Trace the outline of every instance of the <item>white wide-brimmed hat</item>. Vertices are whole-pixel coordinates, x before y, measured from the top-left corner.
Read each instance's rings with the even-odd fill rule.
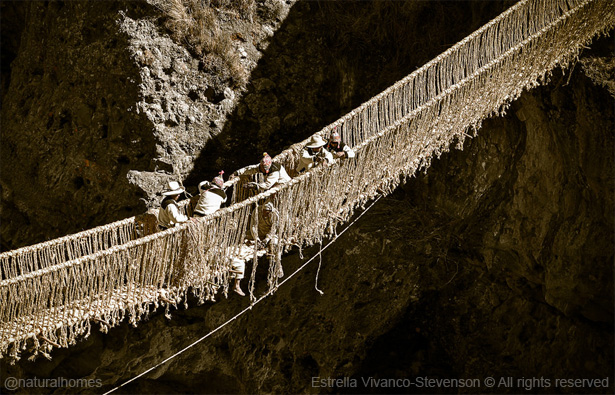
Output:
[[[323,146],[327,144],[326,143],[320,135],[313,135],[311,139],[306,146],[308,148],[318,148]]]
[[[174,181],[169,181],[171,182],[168,182],[167,190],[166,191],[162,193],[162,195],[167,196],[177,195],[182,193],[183,191],[184,193],[184,188],[181,187],[178,182]]]

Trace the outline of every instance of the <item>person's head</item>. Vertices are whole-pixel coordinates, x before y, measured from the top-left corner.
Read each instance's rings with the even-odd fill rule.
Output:
[[[260,162],[260,168],[262,172],[268,173],[271,167],[272,163],[272,158],[265,152]]]
[[[314,135],[310,140],[306,146],[306,147],[310,149],[314,152],[319,152],[322,148],[326,144],[322,137],[318,135]]]
[[[329,144],[334,147],[338,147],[341,143],[341,137],[339,133],[334,129],[331,134],[329,140]]]
[[[166,189],[162,194],[163,196],[167,196],[173,199],[177,200],[178,197],[184,192],[184,188],[181,187],[178,182],[174,181],[169,181]]]
[[[218,176],[214,177],[211,184],[221,189],[223,188],[224,184],[223,176],[224,172],[223,170],[221,171],[220,171]]]
[[[273,212],[274,208],[273,204],[270,202],[269,202],[265,204],[263,208],[263,214],[266,218],[267,217]]]

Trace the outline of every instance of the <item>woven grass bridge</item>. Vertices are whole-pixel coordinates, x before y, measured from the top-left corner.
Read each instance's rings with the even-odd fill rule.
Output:
[[[355,211],[383,191],[388,194],[405,179],[430,166],[432,158],[438,157],[453,144],[461,149],[465,138],[475,134],[484,119],[501,114],[522,91],[539,85],[555,67],[565,68],[595,36],[606,33],[615,26],[615,3],[610,0],[521,0],[512,7],[422,67],[317,133],[326,137],[335,126],[343,138],[358,154],[353,160],[337,160],[331,167],[318,167],[274,189],[252,196],[244,190],[239,178],[226,183],[234,189],[232,205],[203,218],[160,232],[149,230],[144,216],[137,216],[68,236],[0,254],[0,357],[18,360],[24,350],[33,357],[39,354],[47,355],[53,347],[67,347],[89,333],[94,324],[104,331],[125,319],[134,325],[156,308],[185,302],[189,291],[201,302],[229,292],[231,259],[245,249],[244,240],[250,224],[250,215],[257,215],[259,206],[271,198],[281,214],[278,230],[279,244],[273,258],[268,261],[268,284],[270,291],[278,286],[277,270],[283,253],[294,245],[309,246],[335,235],[335,226],[349,220]],[[278,155],[273,159],[287,168],[295,168],[304,140]],[[250,286],[252,292],[258,259],[255,249]]]

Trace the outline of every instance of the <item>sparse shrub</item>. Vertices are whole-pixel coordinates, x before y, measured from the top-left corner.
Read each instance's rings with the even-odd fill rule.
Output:
[[[191,16],[188,9],[185,5],[183,0],[170,0],[167,6],[164,10],[168,18],[166,22],[166,27],[171,31],[173,36],[176,40],[181,41],[186,37],[191,26],[194,25],[194,20]]]
[[[263,20],[269,21],[273,20],[274,21],[281,20],[284,9],[284,6],[282,2],[275,0],[266,0],[263,5],[263,6],[258,9]]]
[[[210,0],[209,3],[210,6],[218,8],[225,9],[230,7],[232,3],[231,0]]]
[[[255,0],[237,0],[237,7],[241,16],[251,22],[253,21],[253,16],[255,12],[256,7]]]
[[[223,12],[251,21],[255,11],[255,0],[170,0],[166,1],[158,0],[151,0],[151,2],[163,11],[166,16],[165,26],[171,33],[172,38],[186,47],[196,57],[201,59],[204,68],[219,75],[222,79],[230,79],[235,86],[242,87],[247,84],[247,73],[240,61],[240,57],[235,53],[232,43],[231,34],[223,31],[219,28],[217,23],[216,12]]]

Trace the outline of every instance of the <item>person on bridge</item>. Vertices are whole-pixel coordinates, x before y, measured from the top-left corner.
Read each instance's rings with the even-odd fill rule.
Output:
[[[241,170],[231,176],[231,178],[241,175],[251,177],[252,181],[249,182],[244,186],[251,189],[256,189],[259,193],[285,183],[291,180],[283,165],[277,163],[273,163],[272,159],[265,151],[258,167],[246,170]]]
[[[221,171],[218,176],[214,177],[211,183],[207,181],[201,182],[198,187],[200,194],[198,201],[194,209],[194,217],[201,217],[213,213],[221,207],[221,205],[227,201],[227,196],[224,187],[224,182],[223,177],[224,171]]]
[[[259,208],[258,223],[256,220],[256,216],[253,214],[250,225],[250,231],[248,234],[248,239],[254,241],[260,250],[266,248],[269,256],[276,254],[276,248],[279,241],[277,235],[279,220],[279,211],[274,207],[273,203],[269,202]],[[283,272],[281,265],[278,272],[278,277],[283,277]]]
[[[355,158],[355,152],[346,144],[342,142],[340,134],[334,128],[327,143],[325,148],[332,154],[334,158]]]
[[[302,151],[302,155],[299,159],[299,164],[297,170],[299,174],[321,164],[328,166],[333,163],[333,157],[330,152],[322,148],[327,144],[320,135],[314,135]]]
[[[177,224],[185,222],[189,220],[188,216],[187,216],[181,212],[177,204],[179,197],[185,190],[175,181],[170,181],[167,186],[167,190],[162,193],[164,197],[161,203],[158,215],[158,227],[163,230],[173,227]]]
[[[238,257],[234,257],[231,262],[231,266],[230,277],[234,280],[234,284],[233,291],[241,296],[245,296],[245,294],[242,290],[240,284],[241,279],[243,279],[245,270],[245,261]]]

